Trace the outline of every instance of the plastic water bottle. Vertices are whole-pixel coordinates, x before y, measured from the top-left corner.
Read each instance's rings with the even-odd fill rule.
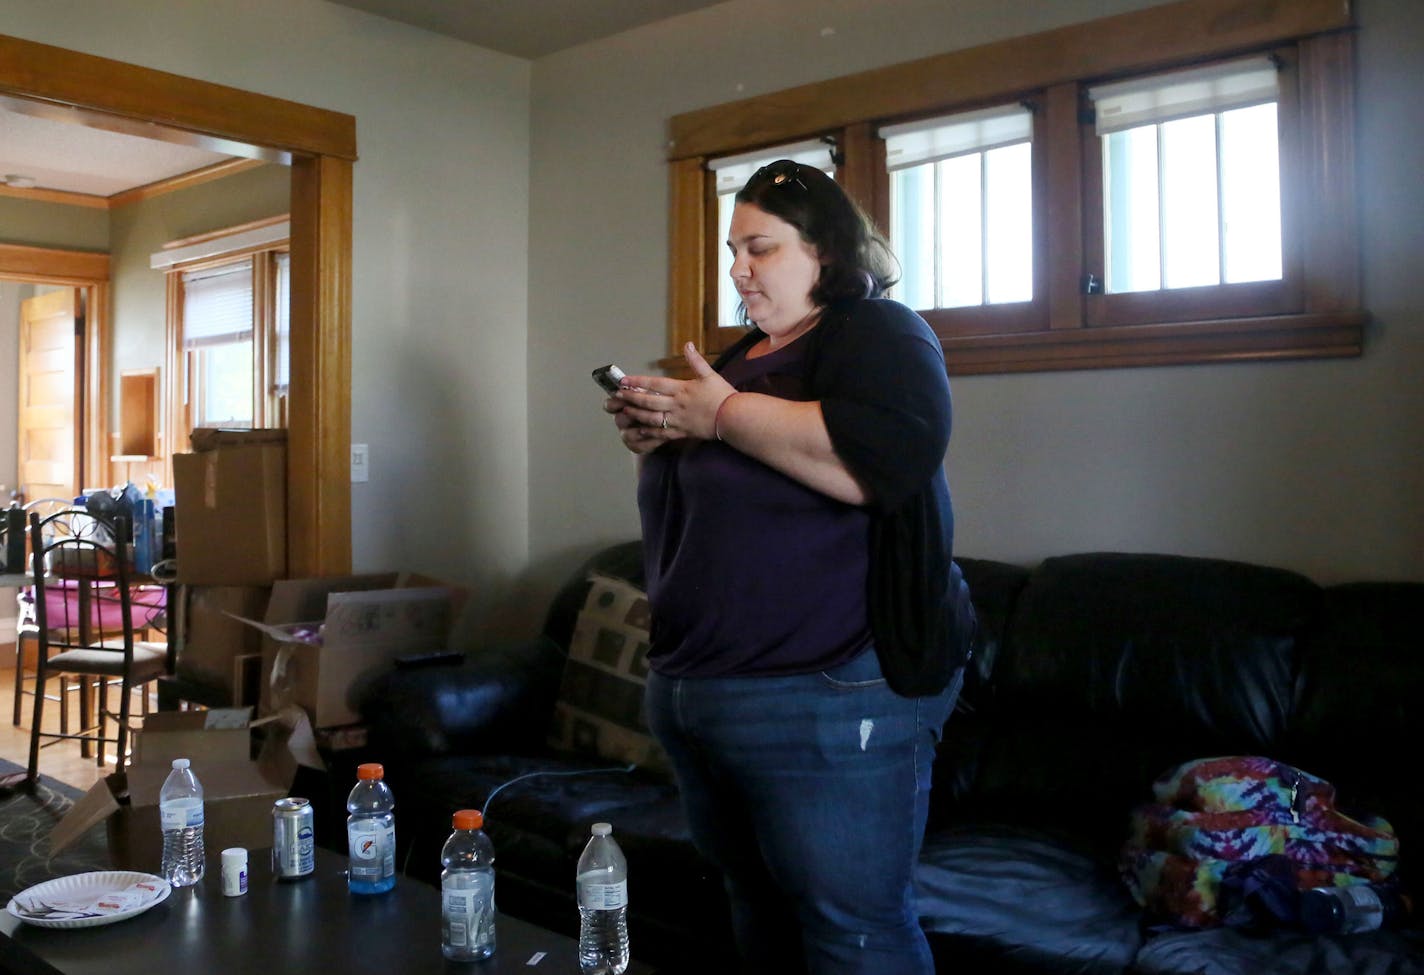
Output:
[[[446,959],[462,962],[479,961],[490,957],[495,951],[494,850],[489,837],[482,831],[483,817],[479,810],[462,810],[452,814],[453,831],[442,848],[441,862],[444,867],[441,877],[442,897],[442,953]]]
[[[189,758],[180,758],[172,760],[172,768],[160,791],[159,811],[163,838],[161,874],[173,887],[186,887],[196,883],[204,876],[204,821],[203,788],[190,768]]]
[[[580,914],[580,931],[578,945],[580,972],[584,975],[621,975],[629,963],[629,945],[627,929],[627,865],[623,854],[611,835],[612,827],[607,823],[594,823],[591,829],[591,837],[581,855],[577,867],[577,896]]]
[[[384,767],[376,762],[358,765],[358,781],[348,797],[348,846],[349,854],[348,887],[353,894],[377,894],[392,890],[395,884],[395,857],[394,800],[390,789],[383,781]]]
[[[1329,934],[1350,934],[1397,926],[1409,916],[1412,910],[1412,901],[1390,886],[1361,883],[1342,886],[1320,887],[1301,891],[1299,907],[1302,926],[1311,932]]]

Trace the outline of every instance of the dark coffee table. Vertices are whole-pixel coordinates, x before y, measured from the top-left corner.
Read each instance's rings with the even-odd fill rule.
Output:
[[[105,926],[81,929],[45,929],[23,924],[0,908],[0,971],[22,975],[149,975],[159,972],[274,974],[284,972],[385,973],[408,975],[460,972],[483,975],[578,975],[576,941],[502,914],[496,922],[496,954],[483,963],[459,964],[445,961],[440,950],[440,893],[432,886],[402,877],[392,892],[375,896],[352,896],[345,887],[346,858],[318,847],[315,874],[301,881],[280,882],[271,876],[267,850],[250,852],[248,894],[231,898],[222,896],[217,851],[211,851],[204,880],[194,887],[174,891],[165,902],[136,917]],[[634,961],[628,968],[629,975],[650,975],[651,969]]]

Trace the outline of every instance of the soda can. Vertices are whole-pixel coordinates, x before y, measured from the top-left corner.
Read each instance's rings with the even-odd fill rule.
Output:
[[[308,799],[295,797],[278,799],[273,807],[274,827],[274,838],[272,852],[272,872],[280,879],[295,879],[307,876],[314,872],[314,844],[313,813]]]

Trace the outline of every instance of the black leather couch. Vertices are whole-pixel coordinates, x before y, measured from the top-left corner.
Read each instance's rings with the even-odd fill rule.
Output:
[[[1158,931],[1146,923],[1114,870],[1131,808],[1147,799],[1153,778],[1182,761],[1215,755],[1263,753],[1335,782],[1341,804],[1389,817],[1402,837],[1401,876],[1407,881],[1424,868],[1424,760],[1424,583],[1368,583],[1323,587],[1288,571],[1225,561],[1154,555],[1086,554],[1049,559],[1032,568],[974,559],[961,560],[981,618],[980,645],[937,761],[931,815],[918,876],[921,918],[941,972],[1204,973],[1424,973],[1424,937],[1418,929],[1320,938],[1283,931]],[[574,573],[556,598],[538,641],[472,652],[462,666],[396,671],[376,687],[365,706],[373,753],[384,761],[397,798],[398,835],[408,873],[435,881],[452,810],[484,805],[492,789],[524,772],[589,770],[606,764],[552,752],[543,744],[568,642],[593,571],[639,581],[641,572],[636,542],[606,548]],[[613,772],[529,778],[506,787],[487,806],[487,824],[497,850],[498,898],[502,910],[574,933],[573,869],[592,821],[610,820],[629,861],[633,952],[667,973],[725,971],[729,929],[718,877],[690,846],[673,785],[647,772]]]

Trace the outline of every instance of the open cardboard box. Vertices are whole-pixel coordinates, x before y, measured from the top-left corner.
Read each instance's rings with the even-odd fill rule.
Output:
[[[135,730],[131,764],[126,773],[116,771],[94,785],[55,826],[50,835],[51,852],[62,851],[99,822],[106,822],[110,857],[115,868],[157,872],[161,865],[162,839],[158,808],[159,794],[174,758],[187,757],[204,790],[204,843],[208,850],[237,846],[258,850],[272,845],[271,809],[275,800],[287,795],[299,764],[322,768],[305,714],[295,711],[251,723],[249,708],[180,712],[162,712],[146,716],[141,730]],[[267,724],[262,748],[256,760],[251,759],[251,727]]]
[[[391,572],[343,577],[281,580],[274,583],[263,622],[242,619],[266,635],[262,654],[261,713],[272,713],[294,705],[306,710],[314,727],[326,728],[360,722],[359,699],[367,683],[392,668],[397,657],[446,650],[451,629],[464,595],[462,590],[422,577]]]
[[[263,641],[262,635],[238,620],[245,618],[260,618],[266,611],[271,587],[185,586],[178,631],[180,638],[176,666],[177,676],[226,694],[225,704],[237,706],[257,704],[258,675]]]

